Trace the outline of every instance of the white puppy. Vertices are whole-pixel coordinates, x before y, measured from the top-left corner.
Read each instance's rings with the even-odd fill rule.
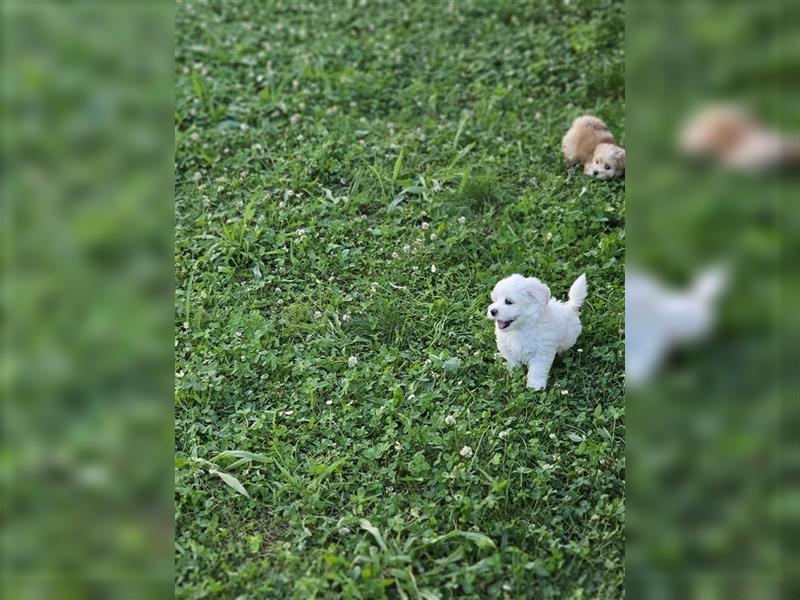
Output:
[[[585,275],[581,275],[571,286],[566,303],[551,298],[550,289],[537,278],[514,274],[496,283],[491,295],[492,303],[487,310],[487,316],[496,322],[496,336],[498,351],[507,360],[509,370],[524,363],[528,367],[527,387],[540,390],[546,386],[549,372],[556,353],[562,353],[574,345],[581,331],[579,310],[587,295],[587,284]]]
[[[653,378],[675,348],[684,346],[700,341],[712,331],[715,322],[717,302],[726,289],[728,277],[727,269],[722,266],[713,266],[701,273],[687,289],[671,289],[651,274],[632,268],[626,269],[625,297],[626,371],[627,384],[637,386],[647,383]]]

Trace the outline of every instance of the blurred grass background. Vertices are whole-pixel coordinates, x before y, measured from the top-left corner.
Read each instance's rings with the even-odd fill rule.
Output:
[[[771,127],[796,134],[800,131],[798,104],[800,61],[800,4],[785,2],[695,2],[663,5],[629,1],[627,8],[627,64],[626,79],[629,161],[627,184],[628,219],[626,265],[639,265],[680,286],[709,264],[722,261],[731,267],[731,287],[721,306],[721,322],[715,340],[679,355],[663,376],[646,390],[626,393],[629,423],[627,442],[627,593],[633,598],[798,598],[798,473],[797,336],[798,181],[795,173],[748,176],[679,161],[674,146],[680,128],[696,109],[719,100],[745,103]]]
[[[120,597],[138,598],[171,596],[173,527],[172,488],[172,244],[174,223],[172,194],[172,7],[165,3],[111,3],[5,2],[2,7],[3,69],[3,317],[2,515],[0,560],[3,598]]]

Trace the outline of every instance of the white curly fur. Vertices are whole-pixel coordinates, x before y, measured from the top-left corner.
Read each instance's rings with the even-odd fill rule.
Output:
[[[537,278],[513,274],[497,283],[491,293],[492,303],[487,310],[487,316],[495,321],[495,331],[498,350],[507,362],[509,370],[520,365],[527,365],[527,387],[541,391],[546,385],[550,369],[556,353],[562,353],[574,345],[581,331],[579,310],[585,299],[587,291],[586,275],[581,275],[570,287],[567,303],[552,298],[548,287]]]

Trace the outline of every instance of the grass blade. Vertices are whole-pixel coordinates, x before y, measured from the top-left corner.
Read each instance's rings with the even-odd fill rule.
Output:
[[[465,114],[462,118],[460,122],[452,144],[453,149],[458,148],[458,143],[461,135],[466,124],[469,119],[469,114]]]
[[[476,143],[472,142],[460,150],[456,155],[448,166],[446,170],[446,174],[448,175],[454,166],[465,156],[470,152]]]
[[[360,519],[360,526],[374,537],[381,549],[386,550],[387,548],[386,544],[379,530],[366,519]]]
[[[227,473],[221,471],[215,470],[211,470],[211,473],[217,475],[230,487],[236,491],[236,492],[249,498],[250,496],[239,480],[235,477]]]
[[[253,461],[265,463],[269,460],[266,456],[246,451],[236,450],[229,450],[221,452],[213,457],[210,461],[215,463],[219,461],[220,459],[232,457],[233,458],[248,459]]]
[[[397,181],[398,178],[403,165],[403,161],[405,153],[405,149],[401,147],[401,150],[397,158],[393,169],[392,180],[393,183]]]

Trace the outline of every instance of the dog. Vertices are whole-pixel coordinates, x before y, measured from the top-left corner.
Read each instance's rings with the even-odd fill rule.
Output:
[[[564,302],[551,298],[550,289],[537,278],[514,274],[497,282],[491,294],[492,303],[487,310],[487,317],[495,321],[495,333],[498,351],[506,359],[509,370],[520,365],[527,365],[527,387],[539,391],[546,387],[549,372],[556,354],[564,352],[574,345],[582,329],[579,311],[587,295],[587,281],[584,273],[572,285],[568,294],[568,301]]]
[[[585,115],[575,119],[562,140],[562,150],[568,169],[578,164],[583,165],[584,174],[603,180],[625,174],[625,149],[618,145],[605,123],[598,118],[590,115]]]
[[[635,268],[626,268],[625,297],[626,378],[628,386],[640,386],[651,381],[675,349],[699,342],[711,333],[715,324],[718,301],[727,289],[729,276],[727,267],[716,265],[702,271],[687,288],[679,289],[668,287],[652,274]]]
[[[761,172],[773,170],[796,170],[800,165],[800,138],[782,133],[766,126],[753,114],[743,107],[725,104],[709,106],[694,115],[686,124],[680,133],[679,148],[684,156],[691,159],[708,160],[731,170],[746,172]]]

